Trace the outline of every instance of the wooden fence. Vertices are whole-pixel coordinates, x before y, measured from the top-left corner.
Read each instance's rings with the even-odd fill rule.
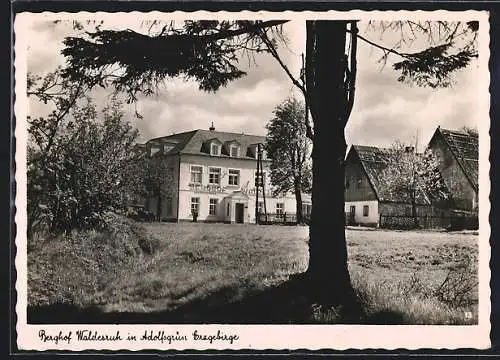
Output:
[[[419,216],[415,218],[411,216],[397,215],[388,215],[380,214],[379,228],[396,229],[413,229],[417,228],[424,229],[437,229],[460,230],[478,230],[478,215],[460,215],[438,216]]]
[[[292,225],[297,223],[296,213],[282,213],[284,214],[270,213],[266,214],[260,213],[258,219],[258,224],[266,225],[275,224]],[[309,224],[310,219],[308,214],[303,214],[303,219],[304,223]]]

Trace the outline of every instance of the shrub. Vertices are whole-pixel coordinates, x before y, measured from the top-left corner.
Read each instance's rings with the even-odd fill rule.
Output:
[[[33,243],[28,252],[28,305],[70,304],[80,306],[85,306],[89,304],[97,304],[101,302],[100,292],[111,282],[129,272],[134,272],[146,266],[148,258],[157,251],[159,242],[147,238],[143,229],[131,220],[115,214],[109,214],[104,215],[105,223],[104,229],[98,230],[75,230],[61,234],[43,237],[34,234],[38,241]]]
[[[28,237],[37,232],[62,232],[77,228],[81,229],[102,226],[104,213],[108,211],[117,211],[125,206],[127,196],[135,187],[138,177],[131,173],[134,168],[134,162],[138,155],[133,150],[138,133],[130,124],[123,120],[123,113],[120,102],[115,98],[99,113],[90,98],[86,98],[81,94],[72,94],[74,88],[72,84],[59,85],[61,94],[55,110],[47,116],[28,119],[30,139],[27,152],[27,187]],[[49,75],[44,81],[51,81],[57,74]]]
[[[472,260],[468,260],[467,262],[457,267],[449,269],[444,279],[438,287],[434,291],[434,295],[441,301],[454,308],[470,306],[477,302],[478,280],[476,274],[477,270]]]
[[[366,314],[366,321],[381,324],[469,324],[477,322],[477,277],[472,263],[467,262],[461,266],[449,270],[443,281],[437,286],[425,281],[419,274],[412,274],[408,280],[393,283],[389,281],[369,282],[353,273],[352,279],[354,288]]]
[[[160,245],[160,240],[151,236],[147,236],[143,227],[142,227],[136,222],[126,217],[118,215],[114,213],[107,213],[104,218],[105,229],[110,232],[116,237],[119,236],[137,239],[137,244],[143,253],[152,254],[156,253]]]

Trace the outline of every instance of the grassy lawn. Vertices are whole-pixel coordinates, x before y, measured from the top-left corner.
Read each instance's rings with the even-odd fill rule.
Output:
[[[214,321],[221,318],[225,322],[252,322],[288,309],[288,316],[298,309],[296,303],[305,296],[298,294],[291,300],[290,293],[276,292],[290,276],[306,270],[308,257],[308,226],[264,226],[248,225],[151,223],[144,225],[146,238],[157,238],[154,254],[140,257],[140,264],[124,269],[102,286],[94,288],[79,305],[93,308],[103,320],[106,314],[133,314],[139,319],[143,315],[149,315],[151,319],[181,322]],[[394,323],[474,323],[477,319],[477,277],[474,265],[477,258],[477,235],[452,233],[347,230],[349,265],[353,282],[369,316],[375,319],[378,314],[391,314]],[[313,309],[311,313],[301,317],[320,323],[341,321],[334,309]],[[267,300],[258,300],[254,294],[268,294]],[[230,304],[240,304],[238,310],[229,307]],[[247,299],[255,298],[250,309]],[[240,316],[244,307],[247,319]],[[471,289],[463,286],[472,283]],[[134,321],[130,316],[126,320]]]
[[[239,300],[249,292],[272,286],[287,279],[289,275],[305,271],[307,264],[307,245],[308,227],[302,227],[209,224],[192,224],[153,223],[145,226],[149,234],[161,240],[161,246],[146,272],[132,274],[108,287],[105,298],[109,300],[105,307],[106,311],[157,311],[174,308],[196,299],[206,298],[213,293],[225,289],[229,290],[225,300],[229,302]]]
[[[449,323],[458,324],[477,323],[478,280],[477,276],[478,236],[473,234],[439,232],[395,231],[354,231],[347,231],[350,270],[354,285],[366,299],[365,304],[374,312],[396,311],[403,314],[403,323],[413,323],[438,324]]]

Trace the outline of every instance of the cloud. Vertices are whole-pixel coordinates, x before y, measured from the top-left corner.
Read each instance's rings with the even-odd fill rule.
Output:
[[[380,51],[360,41],[358,51],[358,70],[356,100],[346,131],[348,143],[387,146],[398,139],[411,141],[419,129],[422,141],[427,140],[438,125],[450,128],[458,128],[464,125],[474,126],[478,121],[476,114],[479,90],[477,65],[473,64],[467,70],[457,74],[457,84],[451,89],[431,90],[397,82],[398,75],[390,65],[398,58],[392,57],[383,69],[379,63]],[[277,62],[268,54],[256,54],[254,63],[245,57],[240,59],[240,65],[247,75],[215,93],[200,92],[196,83],[179,79],[168,79],[158,96],[141,96],[136,108],[145,119],[135,119],[134,114],[135,106],[126,104],[126,117],[141,131],[141,141],[177,132],[209,127],[212,121],[217,130],[259,134],[263,136],[266,132],[265,125],[272,116],[273,109],[290,95],[297,94],[297,90]],[[55,24],[49,21],[35,21],[25,34],[29,40],[28,64],[29,70],[38,74],[54,70],[56,66],[64,64],[64,59],[60,53],[64,37],[77,34],[70,24]],[[280,55],[294,75],[298,75],[301,65],[301,54],[304,50],[305,31],[303,22],[293,21],[283,27],[290,43],[280,47]],[[98,102],[104,103],[108,100],[101,90],[96,97]],[[391,47],[394,37],[384,35],[385,44]],[[33,105],[30,112],[42,112],[42,107]],[[365,33],[372,39],[379,41],[376,33]]]
[[[455,74],[455,83],[453,87],[442,89],[431,89],[403,83],[397,81],[398,73],[392,69],[392,63],[398,59],[393,57],[383,68],[377,61],[378,57],[369,48],[366,44],[360,44],[359,51],[357,87],[355,103],[349,122],[346,128],[346,136],[348,143],[379,146],[389,146],[396,140],[412,142],[419,131],[420,144],[426,143],[430,138],[438,125],[446,128],[457,129],[465,125],[472,126],[477,126],[479,119],[477,119],[478,94],[481,94],[478,84],[478,72],[477,63],[473,63],[466,69]]]

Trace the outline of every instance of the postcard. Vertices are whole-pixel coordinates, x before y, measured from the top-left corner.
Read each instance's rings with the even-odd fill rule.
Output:
[[[486,11],[208,12],[143,12],[17,13],[14,20],[15,41],[16,233],[17,346],[23,350],[168,350],[427,349],[488,348],[490,344],[489,105],[489,23]]]

